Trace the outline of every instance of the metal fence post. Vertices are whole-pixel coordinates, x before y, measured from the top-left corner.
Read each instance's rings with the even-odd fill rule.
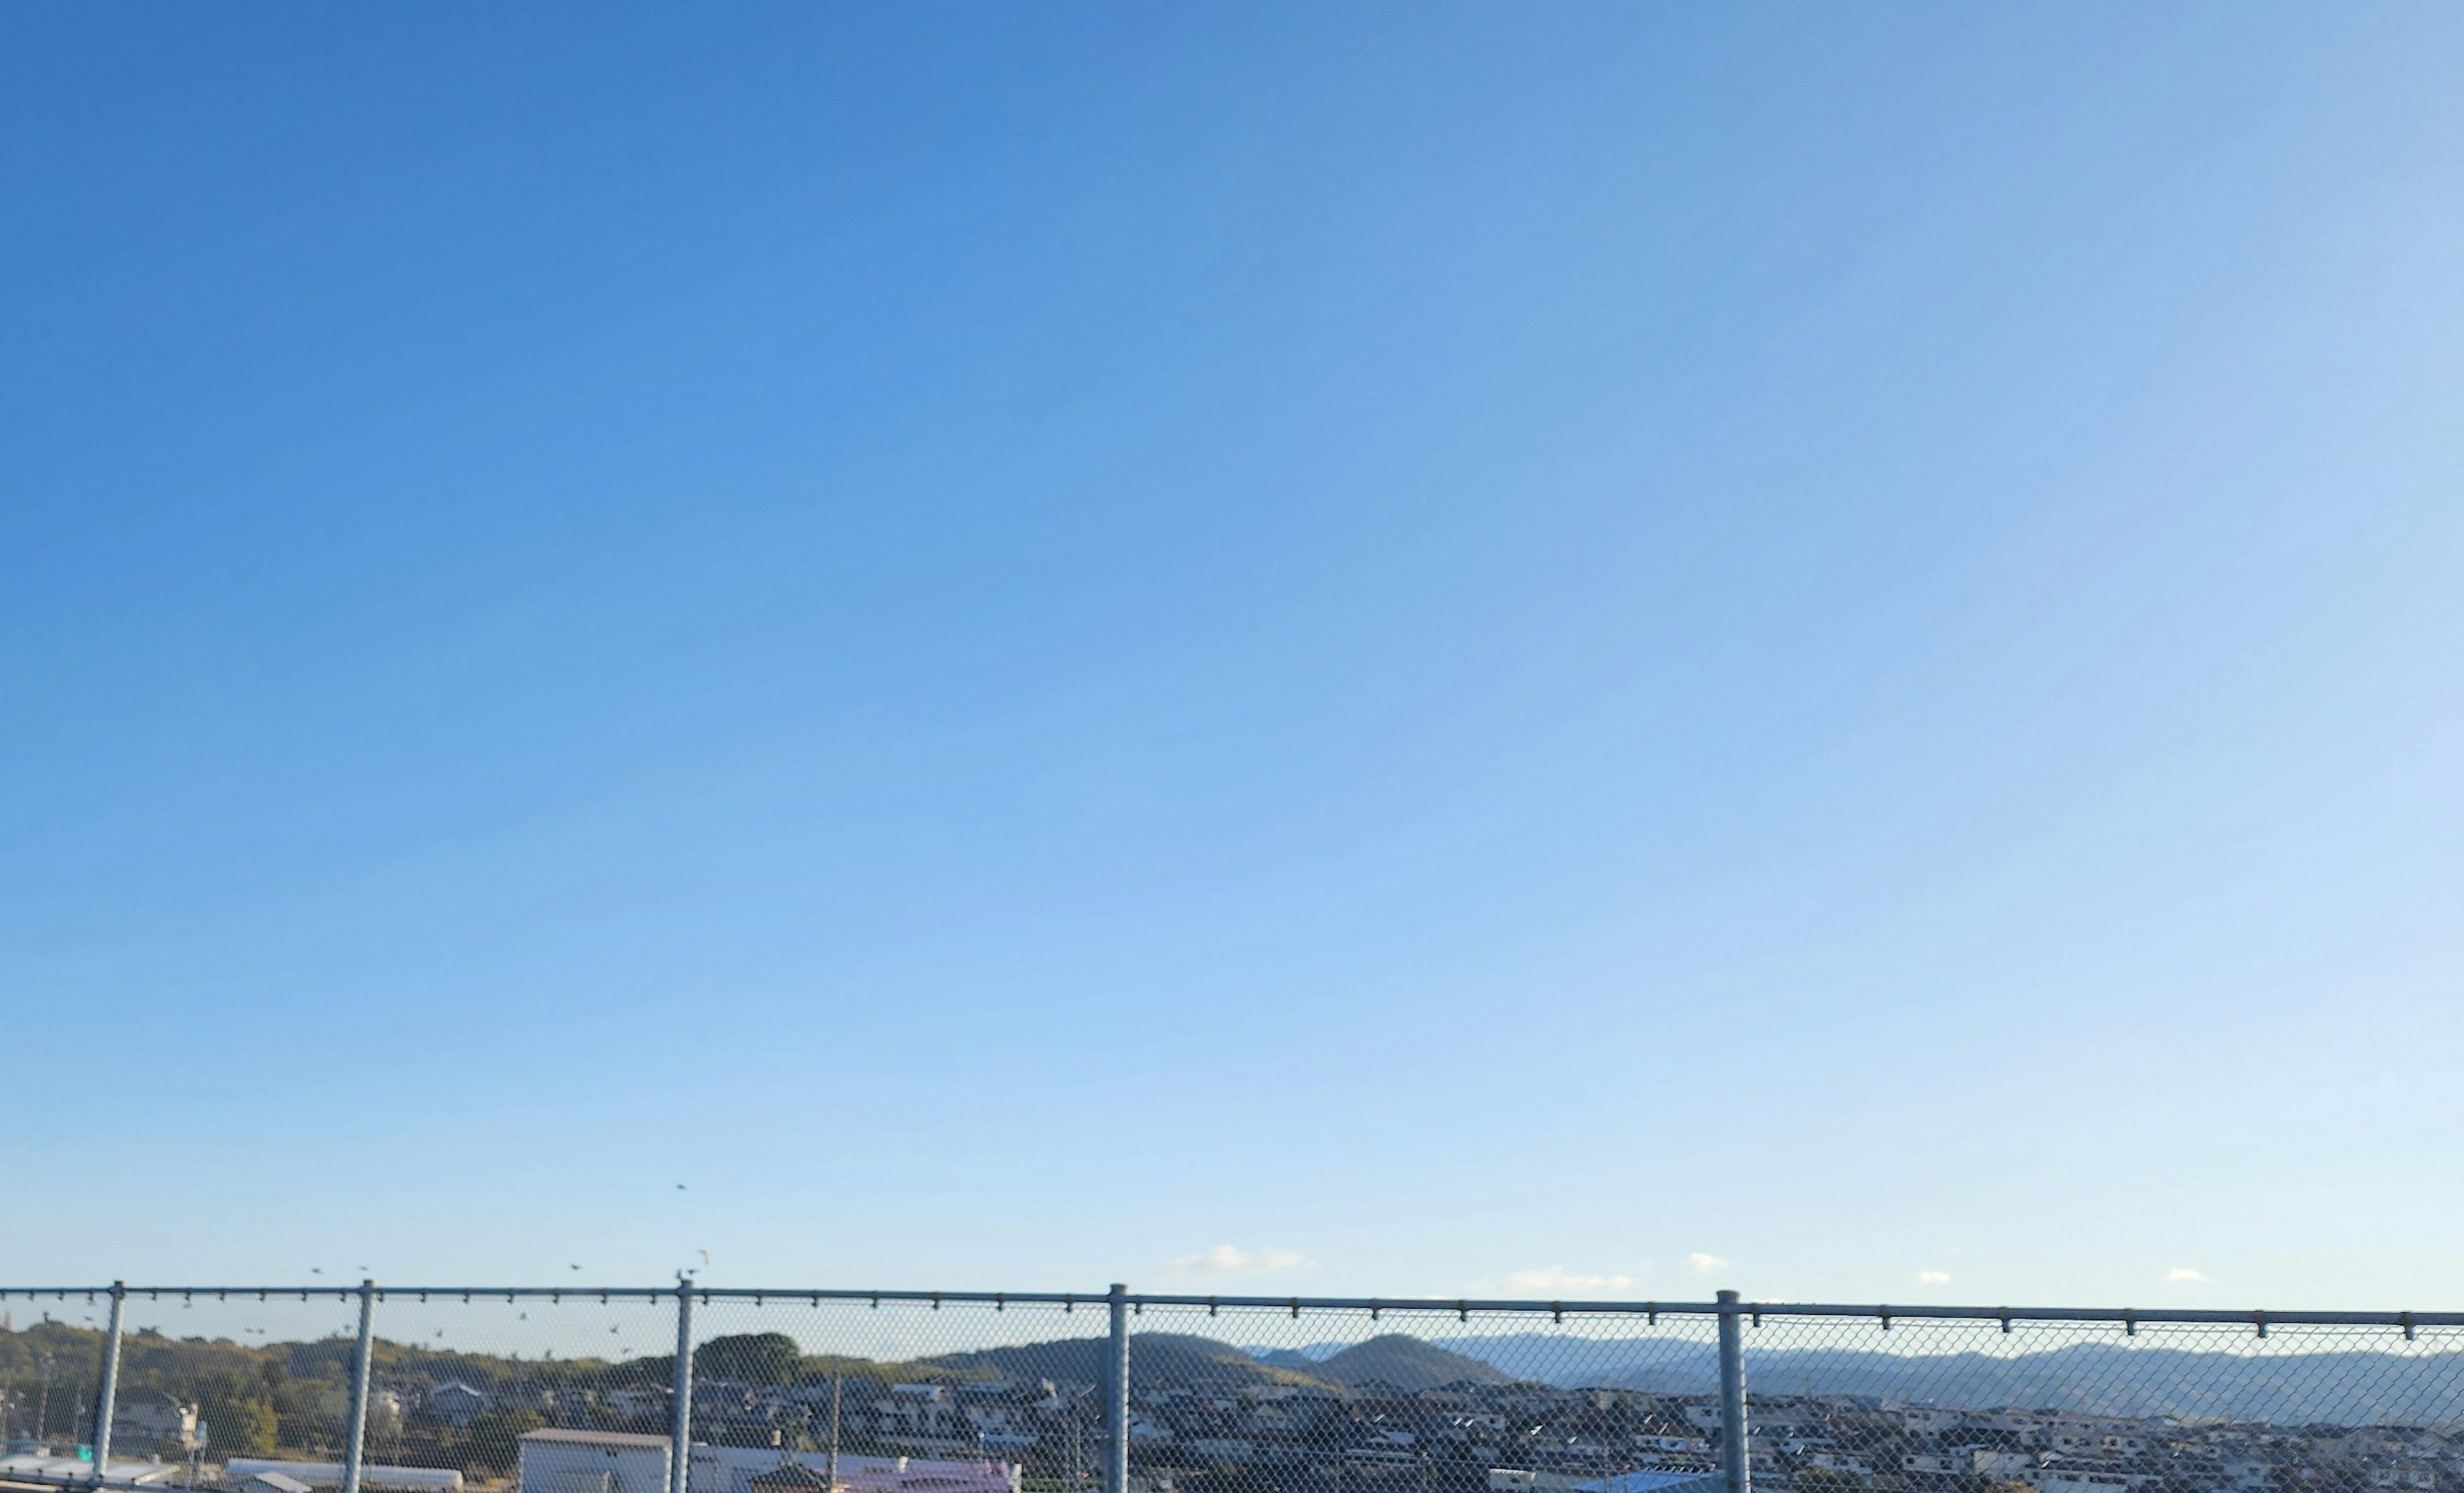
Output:
[[[672,1422],[670,1460],[669,1493],[685,1493],[689,1482],[693,1389],[693,1294],[692,1279],[680,1275],[678,1287],[677,1344],[672,1372],[671,1401]]]
[[[1106,1493],[1129,1493],[1129,1342],[1126,1284],[1114,1282],[1110,1289],[1110,1339],[1106,1376],[1107,1415]]]
[[[359,1290],[360,1299],[357,1340],[352,1363],[341,1493],[361,1493],[367,1411],[370,1396],[372,1359],[372,1311],[375,1290],[373,1280],[364,1280]]]
[[[126,1293],[124,1282],[116,1281],[110,1289],[110,1304],[92,1443],[94,1456],[94,1480],[99,1482],[104,1479],[110,1448],[121,1346],[123,1314]]]
[[[833,1372],[830,1383],[829,1415],[825,1476],[828,1486],[827,1493],[840,1493],[839,1473],[841,1431],[841,1405],[844,1374]]]
[[[1717,1294],[1721,1306],[1718,1332],[1722,1429],[1722,1462],[1727,1493],[1750,1493],[1749,1435],[1737,1290],[1721,1290]]]

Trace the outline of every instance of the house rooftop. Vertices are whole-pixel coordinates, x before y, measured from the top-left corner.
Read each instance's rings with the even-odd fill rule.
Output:
[[[672,1444],[670,1437],[644,1434],[548,1428],[524,1432],[518,1439],[524,1442],[542,1442],[640,1447],[667,1448]]]

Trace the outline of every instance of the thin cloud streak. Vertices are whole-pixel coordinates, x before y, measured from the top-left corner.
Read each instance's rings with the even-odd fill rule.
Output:
[[[1632,1277],[1621,1274],[1586,1274],[1571,1272],[1560,1264],[1514,1272],[1506,1278],[1507,1286],[1513,1292],[1540,1295],[1553,1295],[1571,1291],[1623,1289],[1634,1284]]]
[[[1307,1267],[1310,1262],[1301,1252],[1286,1249],[1244,1250],[1228,1242],[1200,1252],[1174,1259],[1168,1267],[1172,1274],[1214,1277],[1261,1274]]]

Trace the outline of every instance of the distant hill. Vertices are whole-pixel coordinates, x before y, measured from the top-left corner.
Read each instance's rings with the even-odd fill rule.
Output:
[[[1350,1386],[1377,1380],[1410,1392],[1462,1380],[1488,1383],[1511,1383],[1512,1376],[1483,1361],[1437,1346],[1406,1334],[1385,1334],[1355,1345],[1308,1368],[1307,1372]]]
[[[1309,1385],[1329,1383],[1328,1377],[1281,1365],[1265,1364],[1232,1345],[1194,1335],[1164,1333],[1133,1334],[1130,1341],[1131,1376],[1133,1385],[1165,1380],[1183,1384],[1207,1379],[1245,1383]],[[1029,1381],[1045,1378],[1090,1383],[1102,1383],[1107,1339],[1090,1337],[1060,1340],[942,1356],[922,1361],[930,1366],[961,1373],[992,1371]]]

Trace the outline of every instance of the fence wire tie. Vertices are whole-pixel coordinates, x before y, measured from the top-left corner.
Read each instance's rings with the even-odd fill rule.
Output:
[[[877,1291],[871,1294],[870,1303],[871,1308],[877,1310],[880,1304],[880,1296]]]
[[[561,1304],[561,1290],[551,1290],[551,1303],[555,1304]],[[757,1296],[757,1304],[759,1304],[759,1299]]]
[[[1211,1295],[1208,1299],[1208,1310],[1210,1319],[1218,1315],[1218,1299]]]
[[[1290,1317],[1296,1321],[1300,1314],[1300,1300],[1296,1297],[1290,1300]]]
[[[1372,1299],[1369,1308],[1370,1317],[1373,1322],[1378,1321],[1380,1316],[1380,1305],[1377,1300]]]
[[[2125,1308],[2123,1314],[2123,1320],[2126,1336],[2131,1336],[2135,1337],[2137,1325],[2136,1317],[2134,1308]]]
[[[2002,1309],[1999,1319],[2000,1331],[2006,1335],[2010,1333],[2012,1320],[2008,1307]]]
[[[1877,1307],[1881,1329],[1886,1332],[1890,1330],[1891,1325],[1891,1314],[1887,1305],[1881,1305]]]
[[[1656,1304],[1646,1304],[1646,1314],[1647,1326],[1657,1326],[1658,1309]]]
[[[995,1293],[994,1300],[996,1313],[1005,1311],[1005,1293]]]
[[[810,1305],[816,1309],[821,1304],[820,1292],[816,1291],[811,1294]]]
[[[1064,1294],[1064,1303],[1065,1314],[1074,1313],[1074,1295]]]
[[[1467,1322],[1467,1301],[1459,1298],[1458,1304],[1458,1316],[1459,1322]]]
[[[2266,1338],[2268,1334],[2268,1325],[2266,1313],[2262,1310],[2254,1311],[2253,1316],[2256,1329],[2256,1336],[2262,1339]]]
[[[1562,1303],[1556,1303],[1552,1302],[1551,1306],[1552,1323],[1562,1325],[1563,1317]]]
[[[757,1291],[754,1298],[757,1307],[763,1305],[763,1293]]]
[[[1750,1322],[1752,1326],[1759,1329],[1762,1325],[1762,1315],[1757,1305],[1750,1313]]]
[[[931,1309],[936,1311],[940,1309],[941,1304],[940,1293],[935,1291],[931,1296]]]
[[[2415,1340],[2415,1324],[2412,1312],[2408,1310],[2399,1314],[2399,1324],[2402,1327],[2405,1340],[2409,1343]]]

